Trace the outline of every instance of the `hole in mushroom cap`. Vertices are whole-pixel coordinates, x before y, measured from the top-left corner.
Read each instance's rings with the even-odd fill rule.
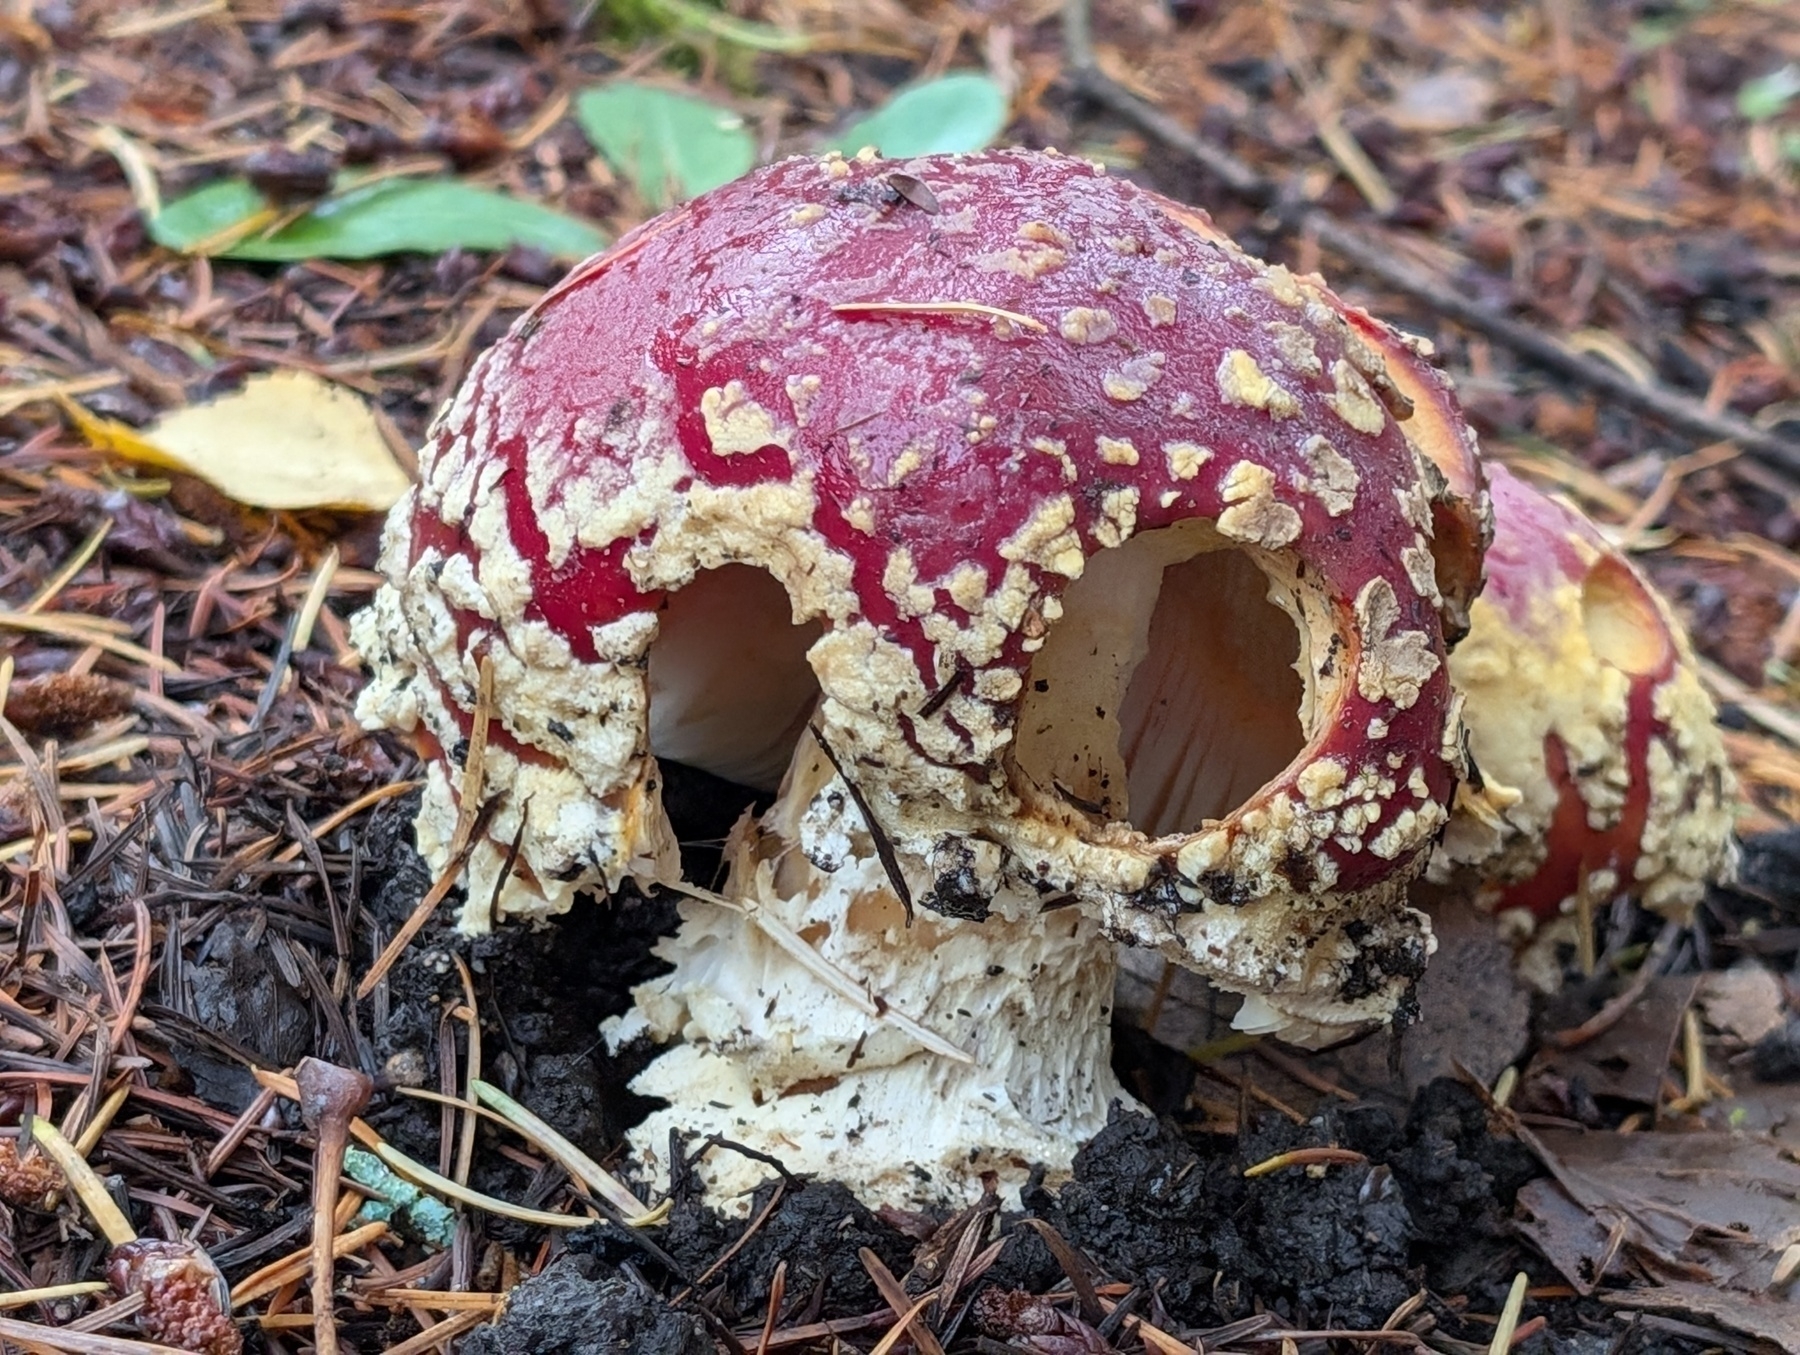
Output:
[[[1453,638],[1461,638],[1467,623],[1467,609],[1481,591],[1482,578],[1481,563],[1483,552],[1477,521],[1466,509],[1466,503],[1439,502],[1433,506],[1431,551],[1434,562],[1434,580],[1442,597],[1450,601],[1457,628]]]
[[[1123,546],[1095,554],[1063,598],[1064,611],[1032,665],[1020,718],[1015,761],[1028,777],[1076,808],[1155,837],[1190,832],[1237,809],[1300,755],[1306,738],[1300,714],[1309,696],[1295,666],[1301,649],[1295,619],[1271,598],[1271,579],[1247,554],[1226,548],[1205,523],[1191,523],[1137,536]]]
[[[1657,606],[1627,564],[1610,557],[1602,557],[1584,580],[1581,598],[1582,621],[1590,646],[1602,661],[1632,676],[1651,675],[1664,667],[1671,656],[1668,629]]]
[[[659,615],[659,632],[650,649],[648,666],[650,750],[658,759],[681,763],[754,790],[776,790],[819,695],[819,686],[805,655],[822,630],[817,622],[795,625],[786,591],[765,571],[741,564],[699,572],[687,586],[671,594]]]

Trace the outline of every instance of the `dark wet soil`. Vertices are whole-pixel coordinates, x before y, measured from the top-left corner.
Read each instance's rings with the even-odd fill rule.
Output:
[[[513,1291],[504,1321],[471,1334],[460,1346],[464,1355],[634,1355],[712,1355],[715,1348],[700,1317],[676,1311],[646,1285],[612,1272],[589,1255],[573,1253],[564,1255]]]
[[[971,1293],[972,1310],[991,1326],[995,1308],[1057,1324],[1026,1301],[1067,1283],[1064,1269],[1030,1219],[1048,1224],[1100,1277],[1132,1285],[1146,1313],[1166,1329],[1214,1329],[1264,1313],[1302,1329],[1374,1329],[1423,1288],[1440,1334],[1483,1344],[1492,1331],[1464,1314],[1498,1312],[1513,1274],[1523,1268],[1540,1284],[1555,1277],[1510,1236],[1507,1221],[1516,1190],[1542,1170],[1522,1144],[1492,1129],[1485,1105],[1463,1085],[1442,1079],[1422,1091],[1403,1120],[1375,1106],[1332,1110],[1301,1125],[1267,1115],[1246,1135],[1184,1134],[1167,1121],[1121,1110],[1077,1158],[1074,1179],[1058,1191],[1026,1190],[1027,1213],[996,1220],[1003,1248]],[[688,1329],[675,1321],[697,1298],[713,1316],[739,1327],[764,1313],[778,1266],[784,1269],[783,1325],[857,1317],[882,1307],[863,1258],[870,1251],[915,1294],[938,1278],[916,1220],[878,1217],[836,1183],[771,1181],[757,1194],[748,1220],[723,1220],[700,1200],[682,1198],[667,1226],[650,1235],[604,1224],[569,1238],[570,1256],[524,1289],[499,1325],[468,1350],[483,1352],[687,1351]],[[1554,1327],[1521,1343],[1526,1352],[1592,1355],[1617,1350],[1618,1324],[1599,1303],[1561,1303]],[[1244,1168],[1283,1153],[1318,1147],[1349,1148],[1367,1161],[1288,1167],[1248,1180]],[[569,1303],[607,1304],[604,1320],[639,1344],[597,1347],[589,1322],[556,1309]],[[1630,1348],[1665,1355],[1700,1351],[1705,1343],[1658,1335]],[[1074,1344],[1026,1349],[1108,1349]]]
[[[845,1317],[878,1309],[883,1302],[861,1258],[864,1250],[872,1251],[895,1276],[907,1274],[916,1241],[869,1210],[839,1183],[818,1181],[784,1183],[775,1177],[755,1194],[749,1218],[763,1220],[753,1231],[744,1220],[725,1220],[694,1195],[680,1196],[670,1222],[651,1239],[647,1234],[605,1224],[572,1236],[570,1246],[613,1266],[627,1266],[677,1289],[695,1285],[707,1295],[709,1309],[728,1321],[752,1320],[764,1311],[777,1267],[785,1265],[785,1297],[823,1318]],[[714,1264],[747,1232],[748,1240],[721,1266]]]
[[[1073,1179],[1058,1190],[1027,1188],[1024,1214],[993,1221],[1000,1252],[963,1297],[968,1306],[954,1332],[971,1340],[1019,1305],[1068,1283],[1065,1268],[1027,1218],[1049,1225],[1100,1278],[1133,1287],[1143,1314],[1172,1330],[1217,1328],[1264,1313],[1300,1329],[1375,1329],[1422,1289],[1439,1333],[1484,1347],[1514,1274],[1553,1288],[1559,1278],[1510,1231],[1514,1193],[1543,1170],[1473,1090],[1450,1078],[1430,1082],[1404,1111],[1330,1101],[1302,1124],[1274,1113],[1242,1115],[1243,1133],[1216,1133],[1181,1121],[1191,1065],[1179,1054],[1119,1030],[1120,1062],[1172,1119],[1116,1109],[1111,1124],[1077,1158]],[[773,1170],[745,1219],[723,1217],[684,1182],[667,1225],[648,1232],[601,1224],[557,1241],[558,1259],[519,1292],[500,1323],[463,1343],[475,1353],[708,1350],[718,1325],[753,1328],[765,1313],[780,1268],[782,1326],[858,1318],[884,1308],[866,1259],[871,1256],[916,1293],[935,1282],[929,1220],[871,1212],[838,1183],[779,1178]],[[615,1058],[598,1037],[599,1022],[629,1006],[629,989],[660,970],[649,948],[675,924],[673,904],[632,895],[533,927],[510,927],[471,942],[434,923],[392,971],[385,1012],[369,1037],[393,1081],[434,1065],[444,1030],[464,1058],[449,1010],[464,998],[456,956],[468,966],[482,1016],[485,1073],[597,1157],[607,1153],[649,1105],[624,1087],[648,1054]],[[1595,1301],[1553,1303],[1553,1322],[1518,1349],[1584,1355],[1615,1351],[1621,1323]],[[371,910],[384,929],[396,928],[429,883],[402,842],[408,804],[392,812],[393,868],[364,879]],[[1755,846],[1742,893],[1715,900],[1715,932],[1729,944],[1739,915],[1788,896],[1789,843]],[[430,1161],[441,1128],[435,1106],[390,1096],[369,1116],[397,1145]],[[477,1155],[476,1188],[527,1203],[547,1187],[497,1152]],[[1287,1166],[1247,1179],[1246,1167],[1313,1147],[1348,1150],[1362,1159]],[[1682,1336],[1638,1331],[1630,1350],[1673,1354],[1705,1348]],[[730,821],[702,786],[698,819],[715,842]],[[491,1234],[523,1244],[528,1230],[493,1219]],[[1064,1321],[1033,1309],[1019,1321]],[[214,947],[229,964],[232,941]]]

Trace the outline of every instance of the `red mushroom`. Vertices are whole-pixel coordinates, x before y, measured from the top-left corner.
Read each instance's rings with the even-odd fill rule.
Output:
[[[1689,643],[1665,603],[1622,555],[1580,514],[1496,466],[1489,469],[1496,532],[1487,556],[1487,586],[1473,610],[1473,629],[1451,657],[1451,678],[1463,697],[1476,776],[1464,787],[1432,872],[1435,879],[1477,874],[1484,902],[1498,909],[1523,909],[1539,920],[1554,917],[1584,893],[1596,905],[1630,893],[1654,911],[1684,920],[1730,858],[1732,781],[1710,699],[1702,686]]]
[[[360,710],[369,724],[416,731],[432,760],[418,842],[434,864],[446,860],[483,664],[495,690],[482,787],[498,803],[471,855],[464,927],[563,910],[580,889],[671,883],[689,893],[667,976],[644,986],[627,1027],[677,1042],[637,1084],[676,1103],[634,1139],[655,1162],[672,1127],[743,1140],[896,1201],[945,1197],[989,1165],[1063,1164],[1119,1093],[1106,1059],[1114,941],[1154,949],[1245,998],[1239,1023],[1308,1042],[1335,1039],[1391,1017],[1421,970],[1432,943],[1405,893],[1444,821],[1463,747],[1444,658],[1479,570],[1480,482],[1460,501],[1402,433],[1408,389],[1443,389],[1413,351],[1309,281],[1244,256],[1199,215],[1074,158],[1016,151],[892,162],[831,156],[775,164],[655,220],[575,271],[481,359],[431,432],[417,489],[391,516],[383,562],[390,581],[356,631],[375,673]],[[659,760],[681,761],[780,795],[732,836],[721,896],[683,884],[659,792]]]

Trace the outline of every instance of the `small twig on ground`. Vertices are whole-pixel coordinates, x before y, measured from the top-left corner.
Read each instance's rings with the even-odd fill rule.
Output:
[[[135,1230],[77,1149],[46,1119],[34,1116],[30,1123],[31,1137],[56,1165],[98,1229],[112,1246],[117,1247],[136,1240]]]
[[[1682,930],[1680,923],[1669,921],[1664,927],[1627,987],[1607,1003],[1593,1016],[1578,1026],[1552,1033],[1546,1042],[1561,1050],[1577,1048],[1611,1029],[1642,996],[1661,969]]]
[[[1247,1180],[1269,1175],[1289,1167],[1302,1167],[1367,1164],[1369,1159],[1363,1154],[1353,1150],[1333,1147],[1313,1147],[1293,1150],[1270,1157],[1244,1169],[1243,1175]]]
[[[575,1180],[594,1192],[621,1214],[627,1225],[637,1227],[660,1220],[668,1212],[663,1208],[651,1209],[633,1195],[624,1184],[541,1118],[493,1085],[481,1079],[472,1079],[469,1085],[470,1094],[493,1109],[500,1117],[559,1163]]]
[[[877,1254],[870,1248],[865,1246],[858,1249],[858,1257],[877,1290],[894,1311],[901,1316],[895,1330],[909,1329],[909,1337],[921,1355],[945,1355],[943,1346],[923,1316],[924,1309],[936,1302],[939,1292],[935,1287],[916,1299],[908,1293]]]
[[[1518,1325],[1529,1282],[1529,1276],[1523,1271],[1516,1273],[1489,1348],[1489,1355],[1505,1355],[1513,1343],[1513,1337]]]
[[[424,1352],[444,1349],[455,1338],[490,1320],[493,1314],[483,1310],[474,1310],[451,1316],[396,1345],[388,1347],[388,1355],[424,1355]]]
[[[1322,1341],[1346,1341],[1363,1342],[1378,1346],[1384,1344],[1402,1345],[1419,1350],[1433,1349],[1419,1335],[1408,1331],[1335,1329],[1295,1330],[1274,1329],[1255,1333],[1238,1338],[1240,1342],[1247,1344],[1261,1344],[1280,1342],[1297,1346],[1303,1343]]]
[[[900,1314],[894,1325],[890,1330],[872,1350],[871,1355],[888,1355],[909,1332],[918,1335],[915,1320],[925,1307],[933,1301],[934,1295],[927,1295]]]
[[[785,1259],[778,1262],[770,1284],[764,1321],[755,1350],[755,1355],[766,1355],[776,1326],[785,1296],[786,1286],[787,1263]]]
[[[373,1089],[370,1079],[362,1073],[309,1057],[301,1060],[295,1071],[302,1117],[317,1135],[312,1197],[312,1267],[311,1284],[314,1342],[317,1355],[335,1355],[339,1348],[334,1313],[334,1248],[338,1185],[349,1140],[351,1122],[367,1104]]]
[[[852,1317],[824,1320],[773,1332],[768,1343],[768,1349],[773,1350],[819,1342],[891,1322],[896,1315],[885,1306],[879,1311]]]
[[[69,1352],[73,1355],[189,1355],[175,1347],[100,1334],[88,1333],[0,1318],[0,1338],[17,1345],[24,1350]]]
[[[1106,1315],[1099,1301],[1088,1262],[1054,1227],[1044,1220],[1029,1218],[1020,1221],[1037,1232],[1069,1280],[1076,1297],[1081,1318],[1090,1325],[1098,1324]]]
[[[438,906],[460,879],[462,870],[477,845],[488,821],[499,808],[499,800],[490,800],[476,813],[474,829],[462,842],[431,888],[422,898],[401,928],[388,943],[359,984],[355,994],[356,1000],[361,1001],[368,997],[418,933],[430,919]]]
[[[688,1285],[670,1301],[671,1306],[678,1306],[723,1268],[767,1222],[784,1197],[791,1179],[784,1173],[784,1179],[777,1183],[768,1202],[733,1243]]]
[[[231,1292],[231,1305],[234,1311],[302,1280],[312,1262],[310,1248],[280,1258],[241,1279]],[[332,1240],[332,1254],[333,1260],[355,1253],[384,1235],[389,1230],[386,1221],[375,1221],[336,1235]]]
[[[0,1311],[29,1306],[36,1303],[47,1303],[70,1298],[85,1297],[108,1291],[109,1286],[102,1282],[88,1281],[68,1283],[0,1294]]]

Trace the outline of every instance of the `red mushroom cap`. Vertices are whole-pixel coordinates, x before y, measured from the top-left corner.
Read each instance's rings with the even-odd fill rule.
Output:
[[[1493,535],[1493,514],[1487,490],[1487,470],[1480,456],[1475,433],[1466,421],[1448,378],[1428,361],[1434,353],[1428,340],[1399,331],[1354,308],[1346,308],[1346,318],[1358,334],[1383,355],[1392,385],[1411,412],[1402,424],[1404,435],[1439,478],[1433,486],[1433,539],[1448,642],[1453,648],[1470,629],[1470,609],[1483,584],[1482,562]]]
[[[728,743],[747,721],[662,720],[657,652],[721,635],[742,605],[721,580],[743,565],[774,575],[802,640],[712,659],[755,687],[761,662],[817,675],[819,727],[908,861],[965,864],[973,840],[1002,875],[1073,893],[1124,939],[1165,948],[1247,987],[1362,993],[1384,1011],[1429,944],[1402,891],[1441,824],[1461,756],[1443,643],[1477,574],[1482,507],[1456,498],[1403,432],[1408,390],[1445,392],[1414,351],[1310,281],[1244,256],[1202,216],[1075,158],[1008,151],[892,162],[834,157],[782,161],[654,220],[575,270],[478,362],[421,453],[422,484],[390,519],[386,590],[358,634],[376,669],[364,718],[423,732],[438,765],[421,822],[422,847],[443,853],[482,660],[497,679],[486,785],[506,797],[472,863],[471,925],[479,926],[512,837],[521,835],[502,908],[564,907],[575,889],[671,869],[656,796],[655,753],[766,783],[781,757]],[[1267,641],[1217,598],[1276,601],[1298,635],[1291,743],[1233,770],[1233,701],[1267,701],[1259,680],[1211,690],[1239,646],[1251,674]],[[1075,654],[1063,614],[1084,592],[1103,637]],[[756,711],[797,734],[811,702]],[[1151,711],[1131,679],[1156,672]],[[1315,920],[1295,928],[1285,909],[1299,899]]]
[[[1629,892],[1657,911],[1685,918],[1729,857],[1731,780],[1711,701],[1700,683],[1690,646],[1666,604],[1625,558],[1578,511],[1537,491],[1500,465],[1489,468],[1496,532],[1486,558],[1487,587],[1474,608],[1472,632],[1451,658],[1452,678],[1466,697],[1465,713],[1477,776],[1463,794],[1445,842],[1441,874],[1472,865],[1486,882],[1491,904],[1552,918],[1585,890],[1596,904]]]

